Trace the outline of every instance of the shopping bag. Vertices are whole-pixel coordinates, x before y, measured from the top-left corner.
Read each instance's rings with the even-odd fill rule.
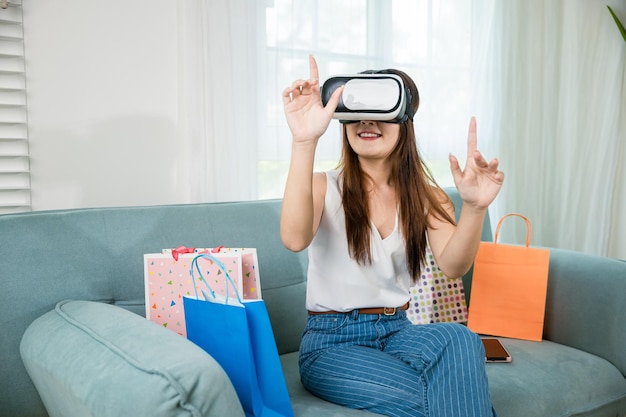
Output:
[[[257,252],[256,248],[229,248],[222,246],[214,248],[187,248],[183,246],[173,249],[163,249],[162,253],[171,253],[175,259],[181,255],[189,253],[206,253],[219,254],[218,257],[223,256],[228,256],[228,254],[241,254],[241,266],[243,294],[243,299],[258,299],[262,298],[261,291]]]
[[[452,322],[463,323],[467,321],[467,307],[462,277],[454,278],[449,278],[438,268],[429,244],[426,250],[426,261],[421,267],[421,276],[418,282],[410,288],[410,294],[409,307],[406,315],[413,324],[424,324],[446,322]]]
[[[229,296],[235,298],[235,288],[246,299],[254,299],[261,298],[260,279],[256,249],[252,248],[188,248],[181,246],[174,249],[164,249],[159,253],[144,254],[144,273],[146,317],[150,320],[179,334],[186,337],[185,316],[183,306],[183,296],[195,294],[195,289],[190,274],[191,262],[198,253],[211,253],[226,266],[235,285],[231,286]],[[218,278],[223,272],[214,262],[208,259],[200,259],[197,263],[207,278],[213,280],[213,289],[221,296],[225,296],[226,287],[224,281]]]
[[[477,333],[535,341],[542,339],[548,278],[549,260],[550,253],[548,249],[530,248],[532,229],[530,221],[524,216],[517,214],[507,214],[501,218],[497,225],[494,242],[481,242],[475,259],[472,280],[471,296],[468,319],[468,327]],[[497,242],[501,225],[504,219],[511,216],[521,217],[527,224],[526,246],[501,244]]]
[[[191,297],[185,296],[183,300],[186,317],[187,338],[210,354],[222,367],[230,378],[247,417],[263,417],[294,416],[272,329],[263,299],[251,300],[240,299],[238,295],[234,298],[224,299],[215,296],[211,280],[201,279],[206,288]],[[223,278],[226,283],[231,281],[229,273],[224,270]],[[196,259],[207,258],[211,259],[212,254],[198,254]],[[192,268],[191,273],[193,278],[198,269]],[[219,264],[219,260],[213,260]]]

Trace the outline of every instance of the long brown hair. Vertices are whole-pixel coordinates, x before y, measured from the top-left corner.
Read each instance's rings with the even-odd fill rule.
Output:
[[[426,234],[429,213],[438,218],[454,224],[454,220],[444,208],[440,198],[443,193],[419,154],[417,147],[412,117],[400,124],[399,139],[389,158],[392,165],[390,182],[394,185],[399,201],[400,226],[404,237],[408,271],[415,283],[420,277],[420,266],[425,260],[427,243]],[[340,165],[343,183],[342,190],[342,202],[344,209],[348,244],[351,257],[361,264],[371,264],[371,229],[367,193],[365,185],[366,174],[362,171],[358,156],[349,144],[346,129],[344,124],[342,155]],[[380,72],[396,74],[402,78],[411,95],[411,108],[414,115],[419,106],[419,93],[413,80],[403,71],[388,69]]]

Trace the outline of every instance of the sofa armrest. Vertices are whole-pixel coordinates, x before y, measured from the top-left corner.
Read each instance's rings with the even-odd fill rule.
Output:
[[[544,335],[545,339],[598,355],[612,363],[626,376],[626,357],[624,353],[626,346],[626,262],[609,258],[560,249],[551,249]]]
[[[35,320],[27,329],[21,341],[20,352],[24,363],[51,417],[144,415],[149,416],[232,416],[243,417],[243,411],[230,381],[220,366],[206,353],[186,339],[135,314],[115,306],[90,301],[65,301],[57,304],[56,308]]]

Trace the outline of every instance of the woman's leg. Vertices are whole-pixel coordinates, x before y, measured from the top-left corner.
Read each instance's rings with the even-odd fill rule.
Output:
[[[496,415],[492,408],[485,366],[484,349],[479,337],[464,326],[457,324],[443,324],[420,325],[405,328],[390,337],[386,343],[384,351],[408,364],[416,370],[425,388],[425,408],[427,416],[473,416],[480,417]]]
[[[354,408],[361,408],[389,416],[468,416],[484,417],[493,416],[484,366],[484,352],[479,338],[464,326],[444,324],[417,326],[408,323],[403,312],[393,317],[354,314],[346,315],[327,315],[310,317],[303,336],[300,355],[300,371],[303,384],[313,394],[332,402]]]
[[[378,316],[366,315],[326,315],[310,317],[301,348],[300,371],[303,384],[313,394],[328,401],[352,408],[362,409],[392,417],[407,417],[426,416],[423,403],[424,393],[423,383],[411,366],[403,361],[381,351],[381,341],[377,327]]]

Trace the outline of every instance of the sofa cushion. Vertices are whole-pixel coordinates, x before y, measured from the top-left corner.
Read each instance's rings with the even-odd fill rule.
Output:
[[[25,366],[35,385],[50,416],[108,416],[115,417],[124,415],[143,416],[243,416],[243,412],[231,383],[221,367],[201,349],[180,336],[122,308],[106,304],[86,301],[65,301],[57,304],[56,308],[37,319],[28,327],[21,341],[20,350]]]
[[[534,342],[513,339],[501,338],[502,342],[509,351],[513,359],[511,363],[487,363],[487,372],[495,410],[506,410],[506,417],[558,416],[565,417],[573,416],[600,417],[623,415],[618,412],[626,407],[626,379],[613,364],[597,356],[563,345],[548,341]]]
[[[494,408],[504,417],[544,417],[549,416],[570,417],[577,416],[596,417],[617,416],[626,405],[626,381],[618,370],[610,363],[598,357],[579,350],[547,341],[533,342],[502,338],[503,343],[514,357],[512,363],[490,363],[486,365]],[[300,383],[298,368],[298,352],[280,356],[294,410],[298,417],[331,416],[370,416],[379,415],[350,410],[324,401],[310,394]]]

